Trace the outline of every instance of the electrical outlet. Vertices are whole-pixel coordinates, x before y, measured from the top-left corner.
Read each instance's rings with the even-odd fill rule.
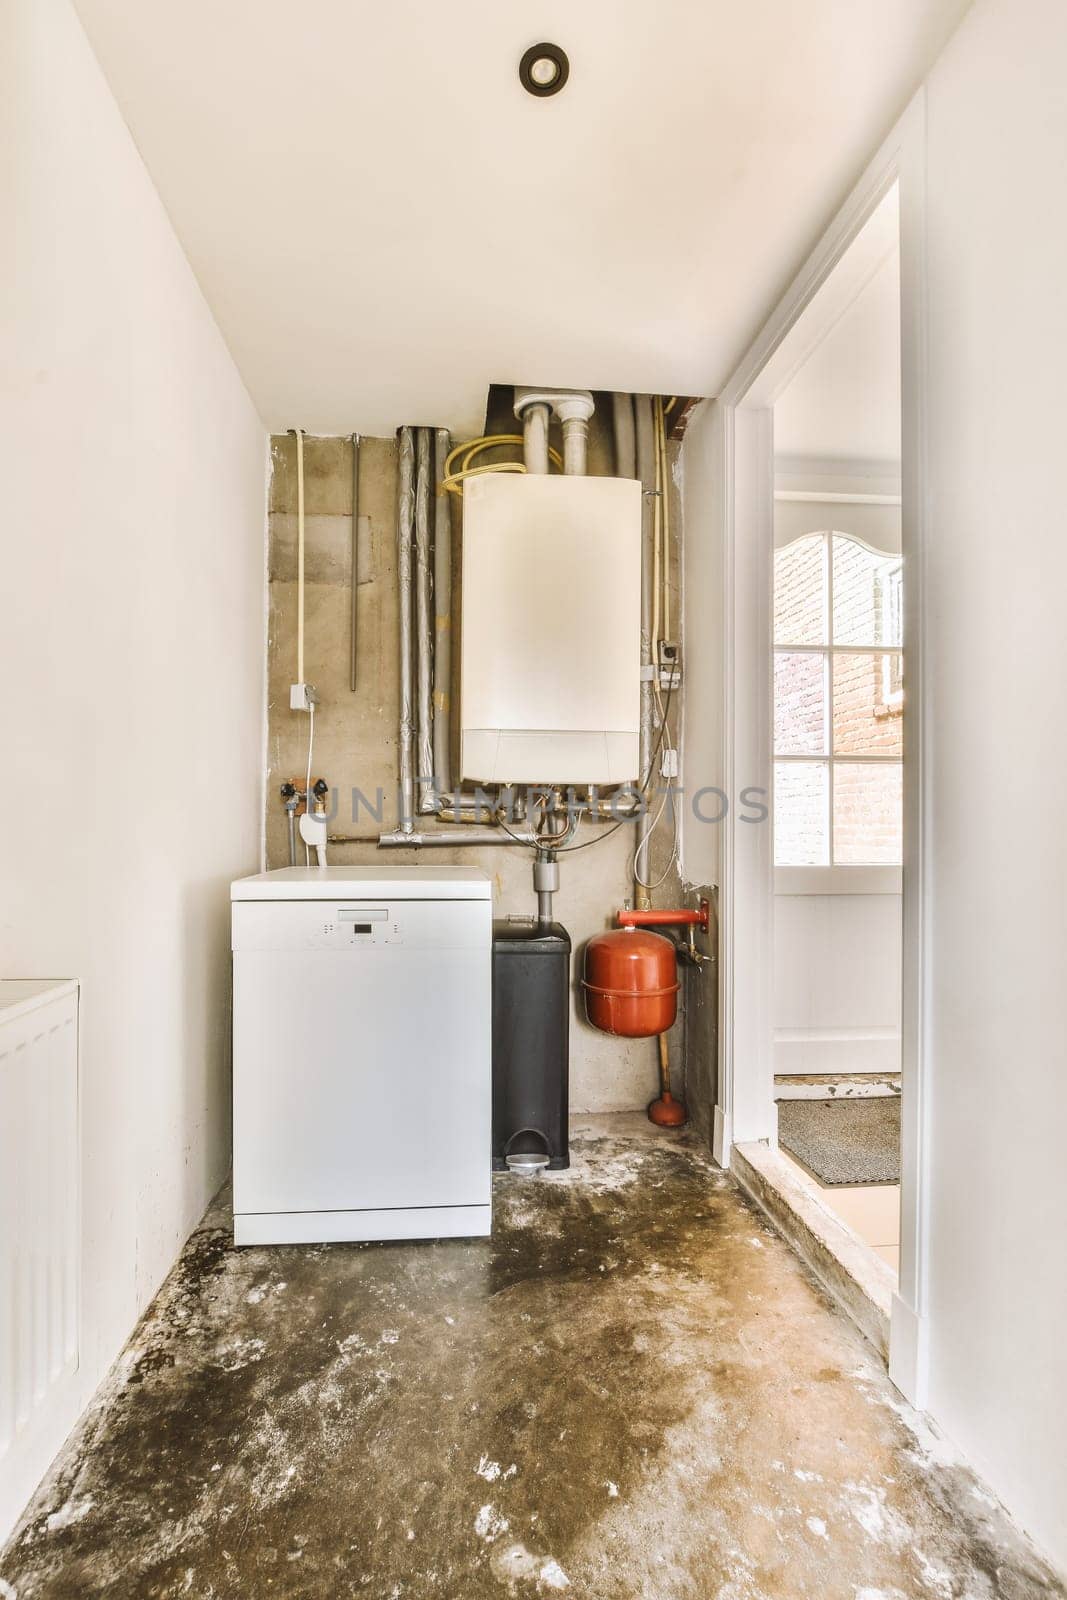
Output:
[[[657,661],[657,670],[659,687],[667,689],[677,689],[681,683],[681,660],[679,646],[675,641],[662,640],[658,642]]]
[[[290,688],[290,709],[296,711],[310,711],[313,704],[317,703],[317,694],[313,685],[305,684],[292,684]]]

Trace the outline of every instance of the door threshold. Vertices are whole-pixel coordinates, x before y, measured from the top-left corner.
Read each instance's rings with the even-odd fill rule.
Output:
[[[881,1356],[888,1362],[890,1310],[897,1279],[890,1266],[836,1216],[801,1181],[792,1165],[764,1141],[732,1146],[731,1170],[742,1190],[768,1218],[778,1232],[803,1259],[822,1286],[859,1327]]]
[[[877,1097],[899,1097],[901,1093],[901,1081],[900,1072],[854,1074],[844,1073],[800,1074],[776,1074],[774,1080],[774,1097],[776,1101],[790,1099],[835,1099]]]

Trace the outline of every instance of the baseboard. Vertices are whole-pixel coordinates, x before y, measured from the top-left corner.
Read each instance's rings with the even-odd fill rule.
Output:
[[[927,1321],[896,1293],[892,1296],[889,1360],[889,1374],[892,1381],[908,1402],[918,1410],[926,1410],[928,1385],[927,1334]]]
[[[730,1119],[718,1103],[714,1109],[712,1140],[712,1157],[723,1169],[729,1169],[732,1145],[732,1133]]]
[[[900,1035],[891,1030],[814,1030],[777,1028],[773,1034],[772,1057],[775,1075],[794,1075],[854,1073],[900,1074],[901,1046]]]

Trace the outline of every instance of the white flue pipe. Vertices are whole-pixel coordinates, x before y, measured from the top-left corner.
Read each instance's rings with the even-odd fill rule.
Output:
[[[522,411],[524,438],[524,460],[527,474],[547,475],[549,471],[549,433],[550,411],[548,403],[532,403]]]

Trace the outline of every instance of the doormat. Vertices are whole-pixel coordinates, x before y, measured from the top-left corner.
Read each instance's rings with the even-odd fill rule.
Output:
[[[822,1183],[829,1186],[900,1183],[900,1100],[897,1096],[835,1100],[793,1100],[779,1102],[778,1142]]]

